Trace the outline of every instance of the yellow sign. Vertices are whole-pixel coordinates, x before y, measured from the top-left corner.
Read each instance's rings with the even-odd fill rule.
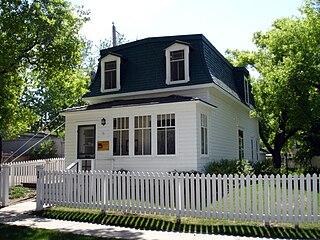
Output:
[[[98,145],[98,151],[102,151],[109,150],[109,141],[98,141],[97,147]]]

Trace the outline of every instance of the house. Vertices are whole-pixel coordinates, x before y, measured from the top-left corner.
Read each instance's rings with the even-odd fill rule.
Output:
[[[202,34],[147,38],[102,50],[96,74],[90,86],[90,91],[82,97],[89,105],[65,110],[61,114],[66,117],[65,150],[66,166],[77,164],[80,169],[87,170],[91,169],[145,171],[202,170],[204,165],[211,161],[218,161],[222,159],[246,159],[254,161],[259,158],[259,143],[258,120],[249,117],[249,111],[253,109],[254,105],[248,80],[249,73],[245,68],[232,66]]]

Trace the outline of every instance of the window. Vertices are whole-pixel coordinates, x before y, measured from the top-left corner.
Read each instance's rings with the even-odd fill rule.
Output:
[[[189,46],[185,44],[175,43],[166,49],[166,83],[169,84],[173,84],[184,83],[189,81]]]
[[[177,50],[179,51],[174,51],[170,52],[170,62],[171,76],[170,80],[173,81],[177,81],[186,79],[185,78],[184,59],[184,50]]]
[[[81,159],[87,158],[92,159],[96,158],[95,157],[95,125],[87,125],[85,126],[78,126],[78,158]]]
[[[127,117],[122,117],[120,118],[114,118],[113,121],[113,155],[116,156],[120,156],[129,155],[129,118]]]
[[[116,65],[116,61],[113,61],[109,62],[105,62],[105,74],[104,79],[105,85],[105,89],[112,89],[116,88],[116,70],[117,72]]]
[[[245,102],[247,104],[249,104],[249,83],[247,78],[245,76],[244,78],[244,88]]]
[[[120,90],[120,67],[121,59],[120,57],[115,55],[109,54],[101,60],[101,92],[107,92],[116,91]]]
[[[84,171],[90,171],[92,168],[92,160],[82,160],[81,163],[81,170]]]
[[[135,127],[135,155],[151,155],[151,116],[136,116],[134,121]]]
[[[203,114],[201,114],[201,154],[208,154],[208,141],[207,124],[207,116]]]
[[[157,154],[160,155],[175,154],[175,114],[159,114],[161,115],[157,115]]]
[[[239,155],[239,160],[243,160],[244,158],[244,135],[243,131],[239,129],[238,132],[238,139]]]

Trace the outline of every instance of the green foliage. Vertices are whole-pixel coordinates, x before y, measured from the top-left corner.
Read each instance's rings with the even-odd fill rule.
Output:
[[[81,54],[85,44],[79,33],[81,27],[88,19],[88,13],[80,8],[75,8],[68,2],[64,0],[13,0],[11,1],[0,1],[0,87],[0,136],[4,138],[12,137],[26,130],[37,120],[34,129],[41,129],[48,120],[54,119],[59,111],[67,106],[79,105],[79,99],[87,89],[89,78],[84,70],[80,68],[82,60]],[[61,123],[61,119],[57,118],[53,124],[48,127],[52,129]]]
[[[260,161],[253,163],[254,174],[255,173],[257,175],[261,174],[262,175],[269,175],[273,174],[275,175],[279,173],[279,169],[276,169],[273,164],[272,161],[273,160],[266,160]]]
[[[260,74],[257,80],[251,77],[252,89],[256,105],[255,115],[260,118],[260,133],[264,144],[268,150],[273,156],[274,164],[279,169],[281,165],[281,159],[280,155],[281,151],[292,137],[296,136],[298,132],[308,129],[308,125],[315,119],[319,118],[320,98],[319,94],[320,88],[320,10],[319,12],[320,4],[319,0],[306,0],[300,10],[302,16],[287,18],[282,18],[275,21],[272,26],[266,33],[260,32],[256,32],[252,38],[258,50],[252,51],[228,51],[229,58],[234,65],[243,66],[250,66],[256,69]]]
[[[53,158],[58,156],[57,153],[57,149],[55,145],[55,142],[51,140],[47,140],[49,141],[42,142],[39,146],[32,148],[30,155],[31,159],[40,159]]]
[[[236,174],[241,175],[241,174],[246,175],[252,175],[254,172],[250,162],[247,160],[232,160],[224,159],[218,162],[211,162],[204,166],[204,172],[207,174],[219,174],[223,175],[225,174],[227,175],[232,174],[232,175]]]
[[[25,187],[19,186],[11,186],[9,190],[9,199],[13,199],[24,198],[31,197],[35,195],[35,190],[30,189]]]

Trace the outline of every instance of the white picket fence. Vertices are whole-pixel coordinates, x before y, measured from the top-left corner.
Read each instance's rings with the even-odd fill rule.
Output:
[[[320,219],[319,210],[320,201],[319,192],[319,176],[315,175],[275,176],[235,176],[207,175],[152,173],[125,173],[102,171],[80,172],[68,171],[44,171],[42,166],[38,167],[39,176],[37,184],[37,210],[41,210],[44,205],[107,210],[126,211],[136,213],[163,214],[174,215],[180,218],[184,216],[189,217],[234,220],[262,221],[268,224],[272,222],[289,222],[298,225],[299,223],[310,222],[318,223]]]
[[[36,175],[36,166],[40,165],[44,165],[46,170],[64,170],[65,168],[65,159],[63,158],[51,158],[47,159],[43,159],[27,161],[16,162],[5,164],[6,165],[10,167],[9,184],[10,186],[19,185],[23,183],[36,183],[37,180]]]

